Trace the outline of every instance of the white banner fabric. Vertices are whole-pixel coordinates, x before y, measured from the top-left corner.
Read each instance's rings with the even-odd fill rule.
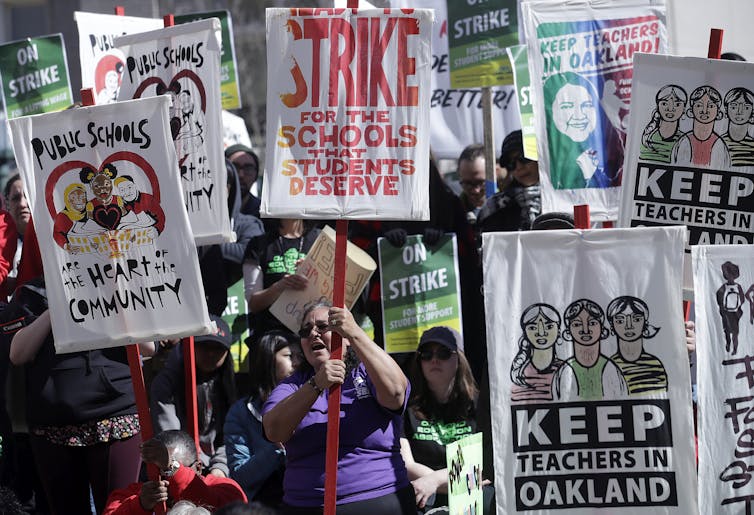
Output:
[[[523,23],[527,39],[532,101],[536,126],[543,212],[558,211],[572,212],[573,206],[588,204],[593,221],[617,220],[633,70],[633,57],[636,52],[664,53],[668,50],[664,0],[614,0],[609,2],[588,0],[569,1],[565,11],[562,3],[543,0],[521,3]]]
[[[357,10],[267,9],[267,50],[268,72],[267,103],[267,161],[260,208],[261,215],[282,218],[428,220],[429,110],[432,13],[426,10]]]
[[[754,373],[751,365],[754,358],[754,246],[749,245],[692,246],[696,323],[697,347],[699,454],[699,503],[701,512],[728,515],[750,512],[754,501],[754,485],[751,481],[751,471],[754,467],[752,444],[754,433],[751,424],[754,407]]]
[[[220,85],[220,21],[212,18],[143,33],[116,38],[115,44],[126,55],[126,66],[118,99],[121,100],[167,94],[173,99],[169,128],[173,138],[180,169],[180,176],[185,205],[197,246],[234,241],[234,236],[230,224],[227,202],[227,178],[223,150],[223,130]]]
[[[682,315],[681,266],[686,232],[680,227],[666,228],[489,233],[483,235],[484,281],[497,513],[558,514],[625,513],[694,515],[697,511],[689,365]]]
[[[210,327],[197,257],[181,195],[175,150],[169,136],[169,98],[158,97],[19,118],[9,121],[15,154],[27,192],[42,258],[56,350],[61,353],[108,347],[183,336],[208,334]]]
[[[98,105],[116,102],[126,64],[125,56],[115,45],[114,41],[116,37],[128,34],[138,33],[162,28],[164,22],[159,19],[104,14],[75,11],[74,15],[79,35],[79,54],[81,69],[81,79],[82,89],[93,88],[95,101]]]

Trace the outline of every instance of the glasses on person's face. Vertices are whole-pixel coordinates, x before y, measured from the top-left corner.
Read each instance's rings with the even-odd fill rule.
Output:
[[[324,322],[319,322],[312,325],[308,324],[302,327],[298,332],[299,338],[308,338],[311,333],[312,329],[316,327],[318,334],[322,335],[331,330],[330,326]]]
[[[450,359],[452,355],[456,353],[456,351],[452,351],[446,347],[442,346],[444,347],[439,347],[433,350],[431,349],[425,349],[418,352],[420,360],[425,361],[431,361],[435,356],[438,360],[445,361]]]
[[[258,168],[256,165],[252,164],[246,164],[244,165],[238,166],[236,167],[239,172],[241,172],[251,174],[257,174],[258,172]]]
[[[533,161],[526,158],[519,154],[515,154],[505,159],[501,159],[500,165],[507,170],[512,171],[516,169],[517,164],[525,165]]]

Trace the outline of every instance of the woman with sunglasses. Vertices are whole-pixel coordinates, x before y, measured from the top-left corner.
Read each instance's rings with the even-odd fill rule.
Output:
[[[457,332],[446,326],[436,326],[425,331],[421,336],[415,360],[412,364],[411,376],[413,388],[404,420],[404,433],[401,439],[401,454],[405,462],[415,493],[416,506],[420,512],[447,513],[447,511],[434,511],[447,505],[448,471],[446,467],[446,445],[477,431],[476,404],[478,389],[463,351],[463,344]],[[484,513],[488,513],[492,498],[492,486],[484,487],[485,493]]]
[[[282,513],[286,515],[322,515],[329,387],[341,384],[341,412],[337,494],[338,515],[415,515],[414,495],[405,466],[400,457],[400,425],[409,392],[408,380],[394,360],[367,336],[347,309],[330,307],[329,303],[316,303],[304,312],[299,333],[304,357],[297,371],[282,382],[273,390],[263,408],[263,426],[267,440],[284,443],[287,456]],[[344,360],[331,359],[330,351],[333,331],[343,337]]]

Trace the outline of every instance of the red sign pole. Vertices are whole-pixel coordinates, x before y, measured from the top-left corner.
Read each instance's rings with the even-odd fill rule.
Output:
[[[125,16],[125,8],[122,6],[115,6],[114,9],[114,14],[120,16]]]
[[[721,55],[722,47],[723,30],[721,29],[712,28],[710,31],[710,35],[708,51],[708,58],[715,59],[720,59]]]
[[[329,390],[328,405],[328,421],[326,447],[325,476],[324,515],[336,515],[337,488],[337,470],[339,443],[340,401],[341,390],[340,385],[335,385]],[[338,307],[344,307],[345,302],[345,281],[348,220],[336,220],[336,241],[333,288],[333,306]],[[338,333],[333,331],[331,342],[331,359],[342,359],[342,338]],[[358,0],[347,0],[347,9],[358,9]]]
[[[589,205],[578,205],[574,207],[574,222],[575,228],[580,229],[590,229],[590,214]]]

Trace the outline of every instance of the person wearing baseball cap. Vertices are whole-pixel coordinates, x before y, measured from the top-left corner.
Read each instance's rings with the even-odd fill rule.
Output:
[[[446,445],[461,438],[477,432],[476,407],[478,388],[463,350],[463,339],[455,329],[447,326],[435,326],[428,329],[421,335],[415,356],[411,366],[411,394],[406,412],[401,440],[401,453],[416,494],[417,508],[423,512],[448,505],[448,471],[446,465]],[[484,513],[489,513],[492,502],[494,490],[490,484],[484,488]]]
[[[251,194],[251,189],[258,178],[260,167],[259,157],[252,149],[245,145],[241,144],[235,144],[225,148],[225,157],[232,162],[238,173],[238,179],[240,184],[241,204],[240,212],[243,214],[252,215],[259,219],[260,199]]]
[[[220,477],[228,477],[229,473],[224,443],[223,427],[227,412],[237,398],[232,360],[229,356],[232,340],[231,330],[226,322],[218,316],[210,314],[210,319],[216,325],[212,333],[194,337],[194,352],[195,356],[197,409],[199,425],[200,460],[208,473]],[[151,386],[150,405],[155,433],[173,429],[188,430],[186,418],[183,357],[182,344],[173,349],[164,367],[154,379]]]

